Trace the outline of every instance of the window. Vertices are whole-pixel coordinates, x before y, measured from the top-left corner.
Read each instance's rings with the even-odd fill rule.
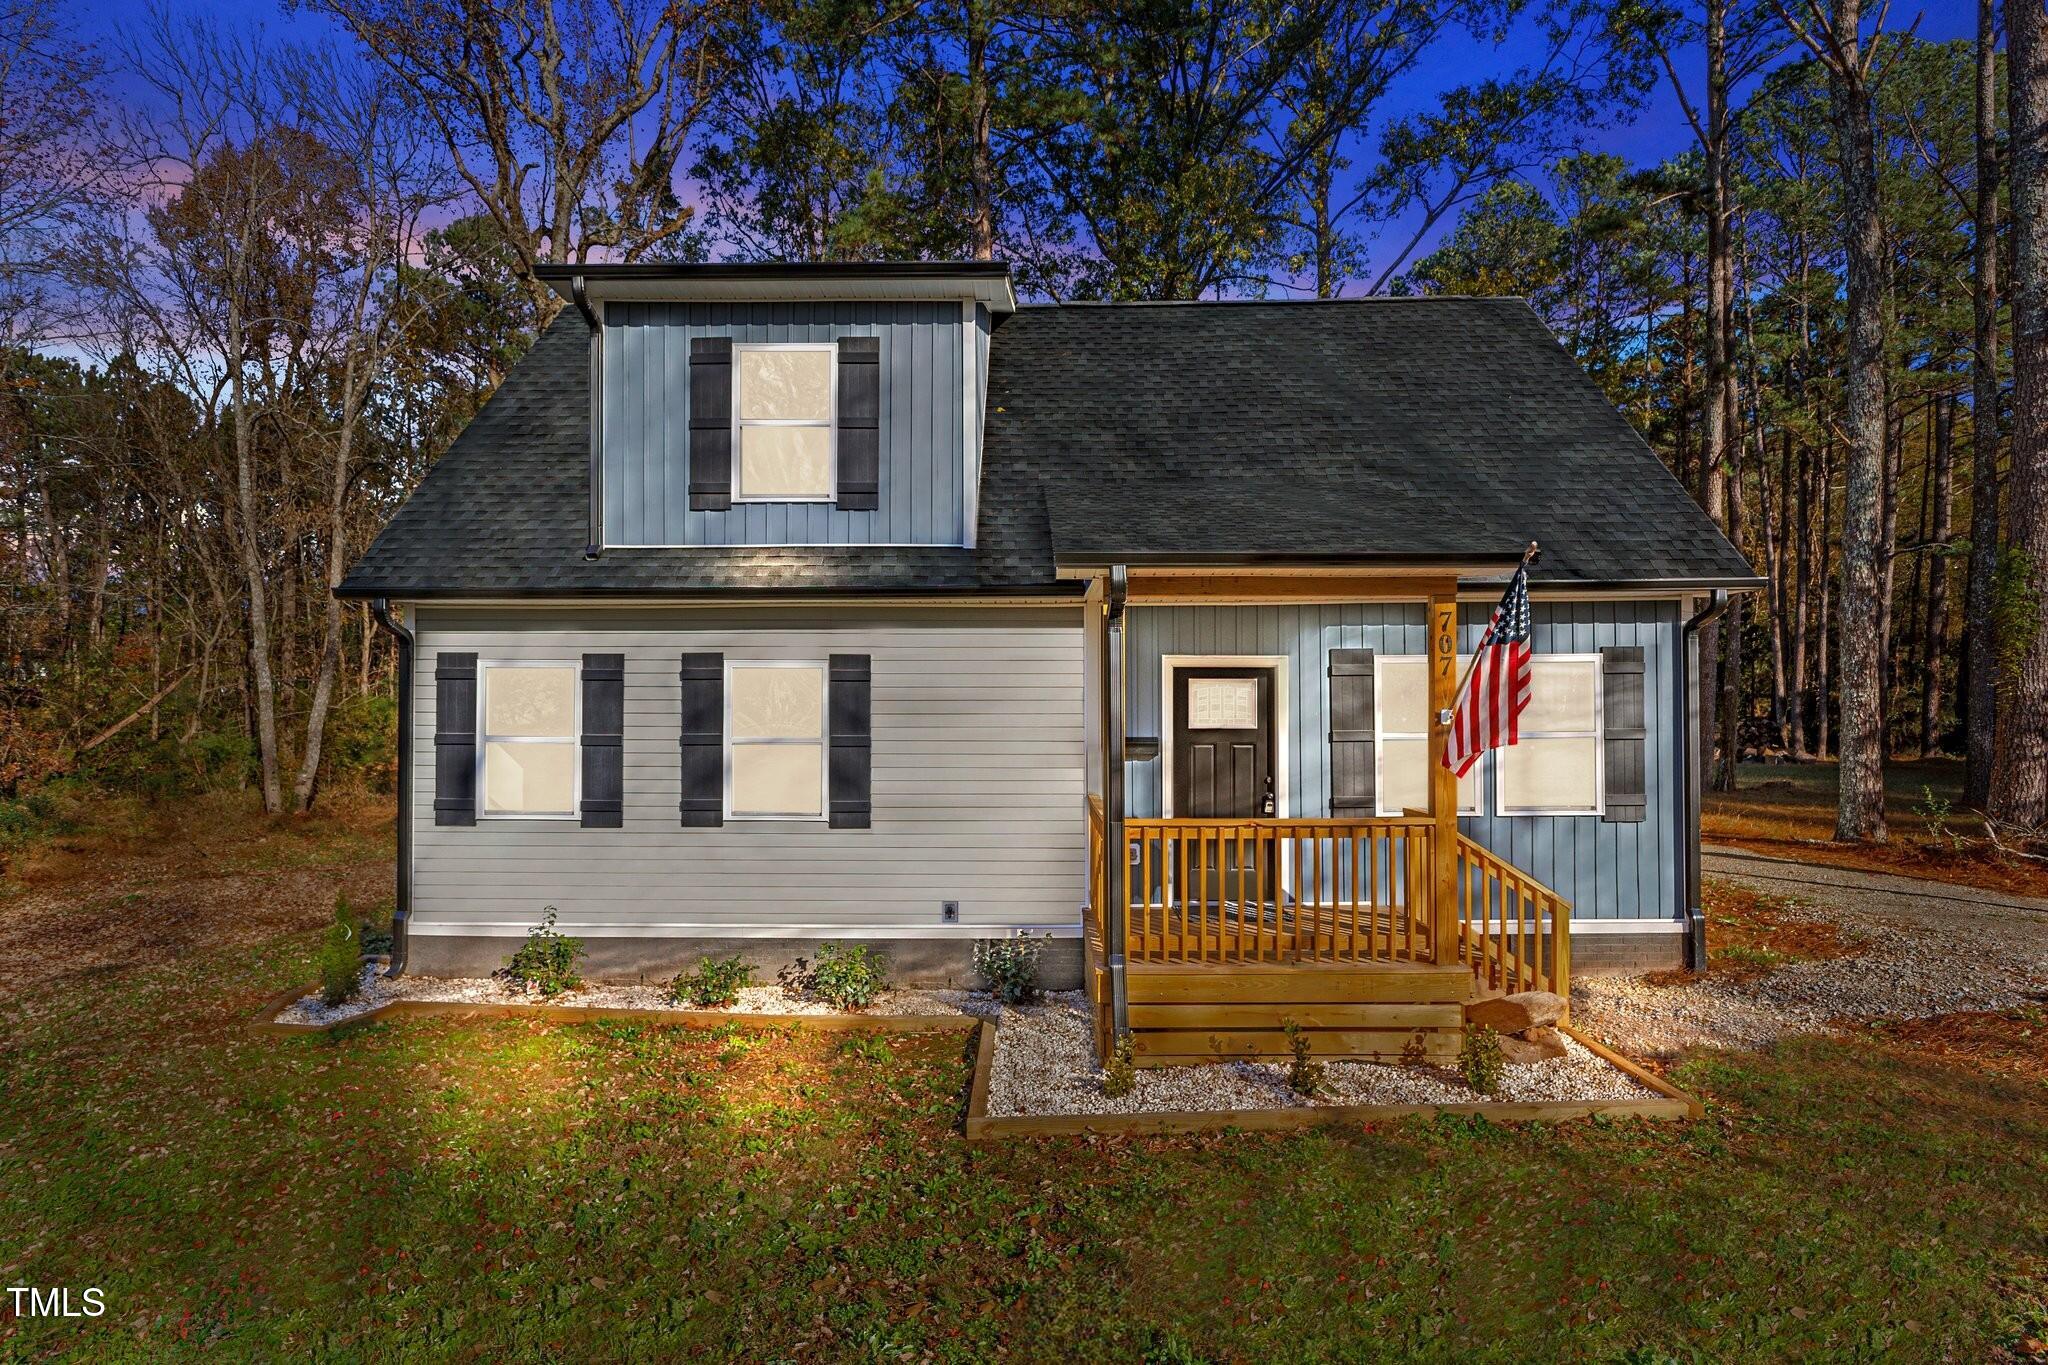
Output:
[[[749,661],[728,663],[726,695],[728,699],[726,815],[730,818],[824,818],[827,667],[821,662],[794,663]]]
[[[1532,660],[1532,697],[1519,719],[1519,743],[1498,751],[1496,803],[1501,814],[1601,814],[1603,746],[1601,740],[1601,660],[1597,654],[1582,655],[1536,655]]]
[[[831,344],[735,345],[734,446],[735,499],[742,501],[828,501],[834,498],[835,349]]]
[[[1422,656],[1375,656],[1376,765],[1377,814],[1398,817],[1406,808],[1427,809],[1429,797],[1428,693],[1427,660]],[[1459,780],[1459,813],[1474,816],[1481,812],[1481,765],[1477,764]],[[1461,675],[1467,659],[1461,655],[1458,664]]]
[[[480,668],[478,740],[481,814],[488,816],[572,816],[578,812],[579,669],[571,663],[484,663]]]

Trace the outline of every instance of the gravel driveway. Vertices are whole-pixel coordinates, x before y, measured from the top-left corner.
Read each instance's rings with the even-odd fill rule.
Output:
[[[1707,874],[1738,886],[1796,900],[1802,914],[1834,924],[1865,947],[1861,956],[1788,965],[1754,981],[1702,980],[1669,986],[1653,986],[1638,976],[1582,976],[1573,985],[1575,1025],[1635,1055],[1667,1055],[1689,1045],[1762,1046],[1788,1034],[1826,1029],[1830,1020],[1921,1017],[1958,1011],[2009,1009],[2048,994],[2048,903],[1960,886],[1871,873],[1840,871],[1751,855],[1708,851]]]

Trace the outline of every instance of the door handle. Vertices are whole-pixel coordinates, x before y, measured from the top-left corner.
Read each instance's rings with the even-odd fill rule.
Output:
[[[1263,815],[1267,818],[1273,818],[1276,812],[1275,798],[1272,779],[1269,775],[1265,782],[1265,792],[1263,802]]]

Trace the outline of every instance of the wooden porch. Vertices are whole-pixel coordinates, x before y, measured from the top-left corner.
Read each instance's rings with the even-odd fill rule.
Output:
[[[1562,898],[1459,832],[1456,777],[1441,765],[1458,678],[1457,569],[1299,573],[1285,569],[1214,574],[1115,566],[1091,575],[1088,626],[1098,665],[1099,777],[1088,800],[1089,892],[1084,918],[1084,980],[1094,1009],[1097,1052],[1106,1058],[1121,1031],[1140,1066],[1288,1055],[1287,1025],[1305,1031],[1315,1056],[1417,1060],[1453,1058],[1462,1047],[1465,1004],[1484,995],[1543,989],[1569,998],[1571,908]],[[1256,818],[1258,783],[1196,795],[1182,810],[1231,810],[1230,818],[1134,818],[1127,811],[1125,606],[1418,600],[1425,602],[1429,769],[1427,809],[1389,818]],[[1243,716],[1218,712],[1212,727],[1243,731],[1255,753],[1267,733],[1291,743],[1288,727],[1246,705]],[[1155,757],[1170,737],[1162,731],[1137,758]],[[1276,783],[1265,782],[1265,811],[1275,812]]]
[[[1486,995],[1541,989],[1569,997],[1570,909],[1568,902],[1461,834],[1452,834],[1447,857],[1433,817],[1409,816],[1361,821],[1258,819],[1230,821],[1135,819],[1124,822],[1124,946],[1131,1052],[1140,1066],[1288,1055],[1287,1023],[1306,1031],[1315,1056],[1382,1060],[1445,1060],[1462,1046],[1464,1005]],[[1107,1056],[1113,1033],[1104,914],[1109,850],[1101,802],[1089,798],[1090,896],[1086,911],[1084,982],[1095,1014],[1097,1050]]]

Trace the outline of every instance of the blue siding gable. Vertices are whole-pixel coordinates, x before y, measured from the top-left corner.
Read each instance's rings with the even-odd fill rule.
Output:
[[[605,542],[609,546],[694,545],[967,544],[968,467],[979,443],[980,414],[963,412],[968,320],[960,302],[804,304],[611,303],[605,317],[603,384]],[[688,506],[688,359],[691,339],[717,336],[744,342],[829,342],[843,336],[873,336],[881,339],[881,434],[880,507],[873,511],[844,511],[822,503],[739,503],[727,511],[691,511]],[[978,382],[986,369],[986,314],[976,309],[973,339]]]

